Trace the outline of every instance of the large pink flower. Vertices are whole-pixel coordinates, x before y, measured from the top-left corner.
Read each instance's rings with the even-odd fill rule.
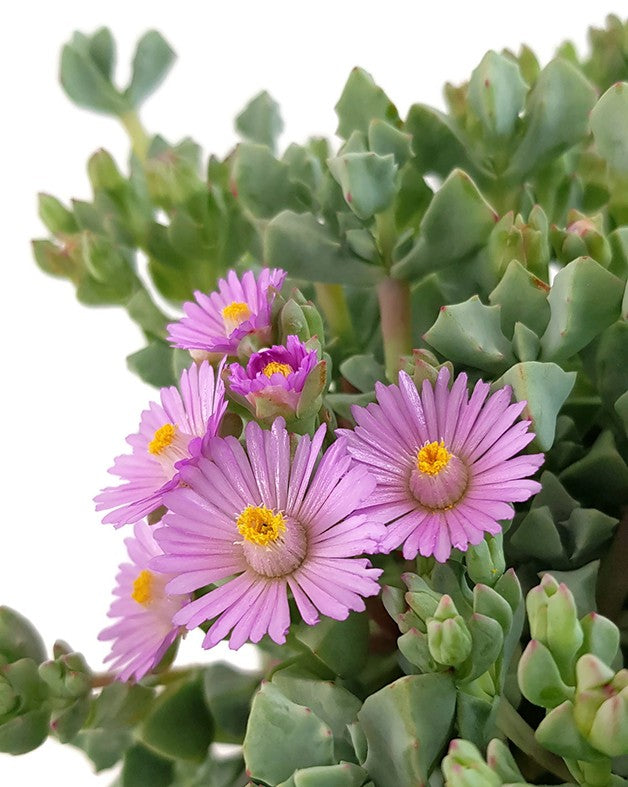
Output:
[[[113,509],[102,520],[117,526],[138,521],[162,505],[164,493],[178,484],[178,469],[199,454],[201,439],[213,437],[217,432],[227,406],[224,396],[224,385],[220,377],[221,365],[216,374],[208,362],[204,361],[199,367],[193,365],[182,373],[179,387],[162,388],[160,394],[161,404],[152,402],[142,414],[138,432],[126,437],[133,453],[117,456],[109,472],[120,477],[126,483],[105,489],[95,498],[96,510]]]
[[[499,520],[511,520],[514,513],[511,502],[526,500],[541,489],[540,483],[525,478],[536,472],[543,461],[543,454],[515,456],[535,437],[528,429],[530,421],[515,422],[527,402],[510,403],[512,390],[506,387],[489,396],[490,386],[480,380],[468,398],[466,374],[460,374],[449,390],[449,370],[443,366],[434,386],[425,380],[420,395],[410,377],[404,372],[399,373],[399,385],[376,384],[377,404],[353,408],[356,430],[338,430],[347,437],[349,452],[360,466],[368,468],[377,478],[377,487],[367,502],[366,511],[387,523],[387,534],[382,543],[382,550],[387,552],[403,544],[403,556],[410,560],[418,553],[445,562],[453,547],[462,550],[481,541],[485,532],[495,534],[501,530]]]
[[[171,577],[149,570],[149,562],[162,551],[154,540],[154,534],[159,528],[149,526],[145,522],[135,524],[134,531],[135,537],[124,540],[132,563],[121,563],[114,594],[115,598],[108,613],[109,617],[117,619],[115,623],[101,632],[99,640],[113,641],[110,654],[104,660],[109,662],[121,681],[126,681],[133,677],[138,680],[157,665],[180,633],[180,627],[173,623],[173,616],[189,599],[188,595],[173,596],[166,593],[165,586]]]
[[[184,349],[198,349],[215,353],[236,354],[240,342],[246,335],[254,334],[259,346],[270,344],[271,338],[271,308],[276,292],[280,290],[287,274],[284,270],[263,268],[257,277],[250,271],[245,272],[241,279],[231,270],[226,278],[218,280],[218,292],[206,294],[196,290],[194,301],[184,303],[183,308],[185,315],[182,319],[169,325],[169,340],[174,346]]]
[[[365,608],[363,597],[379,593],[377,579],[381,572],[359,555],[375,551],[384,528],[355,511],[373,491],[375,482],[366,468],[355,465],[346,451],[345,440],[336,441],[316,466],[326,427],[320,427],[313,438],[301,436],[292,456],[290,435],[280,417],[267,432],[251,421],[246,428],[246,450],[236,438],[215,438],[209,445],[208,456],[181,470],[182,485],[165,496],[169,512],[156,536],[165,554],[151,563],[156,570],[178,575],[166,586],[170,593],[186,593],[216,583],[220,585],[181,609],[174,622],[191,628],[212,620],[203,645],[211,648],[231,632],[230,647],[238,649],[247,639],[257,643],[267,632],[276,643],[283,643],[290,624],[288,593],[290,589],[302,618],[310,625],[317,623],[320,613],[339,620],[346,618],[350,610],[361,611]]]

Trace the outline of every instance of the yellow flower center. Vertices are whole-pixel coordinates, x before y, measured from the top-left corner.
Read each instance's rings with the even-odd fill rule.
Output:
[[[284,516],[280,513],[275,513],[271,510],[263,506],[247,506],[239,515],[236,522],[238,530],[245,540],[260,546],[266,546],[276,541],[286,529]]]
[[[133,590],[131,596],[133,600],[142,605],[145,606],[149,605],[153,599],[152,595],[153,575],[150,571],[143,569],[135,580],[133,586]]]
[[[226,329],[233,330],[250,317],[251,313],[250,309],[247,303],[243,302],[232,302],[232,303],[223,308],[221,312]]]
[[[155,455],[159,455],[173,443],[176,433],[176,426],[170,423],[166,423],[155,431],[153,438],[148,445],[148,453]]]
[[[420,472],[433,476],[438,475],[442,470],[446,468],[452,455],[446,448],[443,439],[439,442],[435,441],[425,445],[418,451],[416,462],[417,467]]]
[[[279,373],[286,377],[293,372],[292,367],[288,364],[286,364],[274,361],[270,361],[263,369],[263,373],[269,378],[275,373]]]

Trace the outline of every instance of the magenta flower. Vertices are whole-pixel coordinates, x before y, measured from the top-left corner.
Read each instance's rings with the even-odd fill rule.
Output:
[[[377,486],[366,506],[366,511],[389,525],[381,546],[385,553],[403,544],[403,556],[410,560],[418,553],[445,562],[453,547],[462,550],[481,541],[485,532],[496,534],[501,530],[498,520],[511,520],[515,512],[509,503],[526,500],[541,489],[540,483],[524,478],[533,474],[543,462],[543,453],[515,457],[535,436],[528,429],[530,421],[514,422],[524,409],[526,402],[510,404],[512,390],[507,386],[489,397],[490,386],[480,380],[468,398],[466,374],[460,374],[449,390],[449,370],[445,367],[440,370],[435,386],[425,380],[420,396],[410,377],[404,372],[399,373],[399,385],[376,385],[377,404],[353,408],[356,430],[338,430],[347,436],[349,452],[359,464],[375,474]]]
[[[171,596],[166,593],[165,586],[171,577],[153,572],[148,567],[151,560],[162,553],[154,538],[154,533],[159,530],[159,526],[151,527],[144,522],[135,524],[134,530],[135,538],[124,539],[131,562],[121,564],[114,593],[115,597],[107,617],[119,619],[113,625],[103,630],[98,638],[105,641],[113,640],[111,651],[104,661],[109,662],[121,681],[126,681],[133,677],[138,681],[159,663],[170,646],[180,633],[180,627],[172,623],[173,617],[189,599],[188,595]]]
[[[231,354],[236,354],[241,340],[247,335],[254,334],[260,346],[267,344],[271,341],[271,308],[276,292],[280,290],[287,274],[284,270],[263,268],[257,277],[250,271],[245,272],[240,280],[234,271],[230,271],[225,279],[219,279],[217,292],[206,294],[195,291],[196,302],[186,302],[183,306],[185,316],[177,322],[170,324],[168,339],[175,347]]]
[[[320,398],[326,382],[326,368],[324,360],[319,363],[316,350],[310,350],[297,336],[289,335],[285,346],[277,345],[251,355],[245,368],[236,362],[229,366],[229,388],[259,420],[271,420],[280,415],[288,419],[307,416],[320,409]]]
[[[346,451],[346,440],[335,441],[315,467],[326,427],[319,428],[313,438],[302,436],[291,459],[291,437],[279,417],[268,432],[252,421],[246,427],[246,449],[233,437],[213,439],[210,445],[211,459],[203,457],[180,471],[185,484],[165,496],[169,511],[157,536],[165,554],[151,563],[156,570],[178,575],[166,586],[169,593],[187,593],[210,584],[222,583],[178,611],[173,621],[191,629],[208,620],[214,621],[204,639],[204,648],[213,647],[231,631],[230,648],[237,649],[246,641],[258,642],[267,632],[276,643],[283,643],[290,624],[288,589],[305,623],[312,625],[318,622],[319,612],[337,620],[345,619],[351,610],[365,610],[363,597],[378,594],[380,569],[371,568],[368,560],[355,556],[375,551],[385,528],[355,510],[372,493],[375,483],[366,467],[356,466]]]
[[[127,442],[132,446],[132,453],[116,457],[109,472],[120,477],[126,483],[105,489],[95,498],[96,510],[114,509],[103,518],[103,523],[113,523],[116,527],[138,521],[162,505],[164,493],[178,485],[178,472],[181,467],[199,454],[201,439],[215,436],[227,406],[224,396],[224,385],[220,378],[221,364],[215,376],[213,369],[206,360],[199,366],[193,365],[182,373],[179,387],[162,388],[160,393],[161,405],[154,402],[142,414],[138,432],[127,437]]]

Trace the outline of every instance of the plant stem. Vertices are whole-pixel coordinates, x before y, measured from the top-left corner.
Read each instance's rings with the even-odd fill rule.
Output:
[[[502,697],[497,713],[497,725],[501,732],[520,749],[548,771],[564,781],[570,782],[572,777],[563,760],[545,749],[534,739],[534,731],[524,720],[507,700]]]
[[[616,622],[622,612],[625,602],[628,597],[628,507],[625,507],[615,533],[613,541],[601,564],[598,577],[597,592],[598,609],[601,614]]]
[[[121,122],[128,134],[130,139],[133,151],[138,158],[143,162],[146,158],[149,146],[150,140],[149,136],[142,125],[137,113],[133,111],[129,111],[119,116]]]
[[[326,319],[332,334],[350,347],[355,346],[355,338],[351,319],[342,285],[336,284],[315,283],[315,288],[317,304],[321,309]]]
[[[401,356],[411,352],[411,319],[410,292],[408,283],[403,281],[387,277],[377,285],[384,349],[386,373],[388,379],[392,382],[396,382],[398,373],[401,365],[400,360]]]

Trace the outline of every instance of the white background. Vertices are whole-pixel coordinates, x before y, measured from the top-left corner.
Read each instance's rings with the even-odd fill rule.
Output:
[[[404,115],[415,100],[442,107],[441,85],[465,81],[486,50],[530,44],[544,64],[565,37],[574,40],[581,52],[585,50],[587,26],[601,26],[607,11],[626,14],[627,4],[618,0],[601,12],[584,3],[523,2],[378,2],[345,0],[309,2],[219,2],[112,0],[106,3],[22,0],[3,12],[1,59],[3,118],[0,128],[0,186],[2,327],[1,452],[0,603],[16,608],[36,623],[50,648],[56,637],[68,640],[98,671],[107,648],[95,638],[104,625],[117,564],[124,558],[123,538],[130,533],[101,525],[90,499],[108,480],[105,470],[124,448],[124,437],[136,429],[140,411],[156,393],[126,371],[125,355],[143,346],[139,332],[120,309],[86,309],[76,302],[71,284],[44,276],[32,261],[28,240],[46,235],[36,216],[36,192],[47,191],[62,199],[91,197],[84,165],[91,152],[103,146],[125,167],[128,143],[114,120],[73,107],[57,83],[58,53],[74,29],[92,33],[98,26],[109,25],[119,45],[118,79],[125,84],[134,41],[148,28],[158,28],[180,56],[170,77],[141,113],[147,129],[174,141],[191,134],[206,150],[224,155],[235,142],[232,118],[257,91],[266,88],[281,104],[286,127],[282,142],[303,141],[310,134],[332,135],[336,127],[333,109],[350,69],[358,64],[370,71]],[[93,778],[88,762],[76,751],[52,742],[21,759],[0,754],[0,785],[45,783],[49,787],[110,783],[111,774]],[[209,660],[192,634],[183,648],[182,660]]]

